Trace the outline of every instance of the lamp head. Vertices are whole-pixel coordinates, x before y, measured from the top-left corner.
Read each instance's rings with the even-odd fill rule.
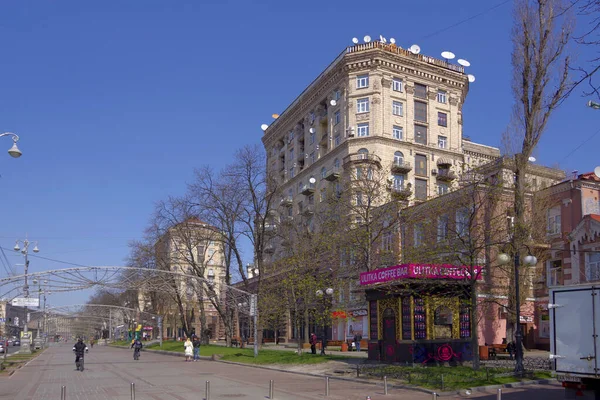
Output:
[[[15,250],[13,251],[19,251],[20,249],[18,242],[16,242],[16,243],[13,249]]]
[[[505,265],[509,263],[510,261],[510,257],[508,254],[504,253],[500,253],[497,258],[498,263],[501,265]]]
[[[330,296],[332,295],[334,291],[333,288],[327,288],[325,292],[326,292],[326,294]]]
[[[22,153],[18,147],[15,140],[13,143],[13,145],[8,151],[9,155],[13,157],[14,158],[19,158],[22,154]]]
[[[34,246],[33,251],[34,253],[38,253],[39,252],[39,248],[36,246],[38,245]]]
[[[525,265],[531,266],[535,266],[536,265],[538,260],[537,259],[536,257],[532,255],[529,255],[525,257],[524,260]]]
[[[316,295],[319,297],[323,296],[323,291],[320,289],[316,291]]]

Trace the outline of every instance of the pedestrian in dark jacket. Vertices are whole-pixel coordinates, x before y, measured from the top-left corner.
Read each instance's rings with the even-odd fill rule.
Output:
[[[311,354],[316,354],[316,350],[317,336],[313,333],[311,333],[309,338],[309,342],[311,347]]]
[[[197,361],[201,358],[199,358],[200,348],[201,343],[198,337],[196,336],[194,336],[192,341],[193,347],[193,361]]]

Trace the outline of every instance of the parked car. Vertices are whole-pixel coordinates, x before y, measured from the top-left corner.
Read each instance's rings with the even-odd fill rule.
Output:
[[[13,340],[13,346],[20,346],[21,344],[20,340],[18,338],[17,340]]]
[[[0,342],[0,354],[3,354],[5,351],[4,342]]]

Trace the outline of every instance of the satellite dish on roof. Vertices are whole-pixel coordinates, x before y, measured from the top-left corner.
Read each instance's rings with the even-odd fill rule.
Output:
[[[455,58],[455,54],[449,51],[443,51],[441,54],[441,56],[447,60],[450,60]]]
[[[395,44],[396,43],[396,39],[394,38],[390,38],[390,43]]]
[[[371,41],[371,37],[369,35],[365,35],[367,36],[363,36],[365,37],[363,38],[365,43],[369,43]]]
[[[310,134],[315,133],[315,129],[311,127],[309,130],[309,132],[312,133]]]
[[[533,163],[537,161],[535,157],[531,156],[528,158],[529,163],[530,162]]]
[[[474,75],[470,74],[468,76],[468,81],[471,83],[475,82],[476,79]]]
[[[600,166],[598,166],[594,168],[594,174],[597,176],[595,177],[599,177],[600,179]]]
[[[358,44],[359,41],[358,38],[354,37],[352,40],[352,41],[354,44]]]
[[[411,53],[415,54],[419,54],[421,50],[420,46],[416,45],[418,44],[414,44],[408,49]]]
[[[261,127],[262,130],[265,131],[266,131],[269,126],[266,124],[262,124]]]
[[[272,118],[276,119],[279,118],[279,114],[275,113],[273,115],[272,113]]]
[[[457,63],[465,67],[469,67],[471,65],[470,62],[464,59],[459,59],[458,58]]]
[[[337,104],[336,100],[334,99],[333,98],[330,102],[331,107],[332,106],[336,106]]]

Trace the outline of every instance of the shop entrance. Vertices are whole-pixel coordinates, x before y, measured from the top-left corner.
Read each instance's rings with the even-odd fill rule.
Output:
[[[395,361],[396,330],[396,315],[393,309],[387,308],[383,314],[383,357],[384,361],[391,362]]]

